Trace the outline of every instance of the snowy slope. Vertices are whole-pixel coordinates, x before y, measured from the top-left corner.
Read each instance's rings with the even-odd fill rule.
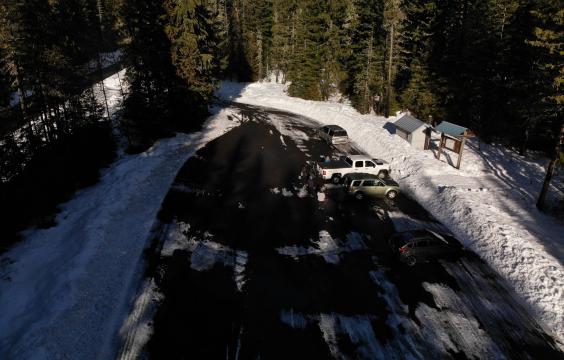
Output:
[[[406,142],[388,130],[395,117],[388,119],[372,115],[361,115],[348,105],[334,102],[315,102],[289,97],[283,84],[259,83],[246,84],[225,82],[218,92],[219,98],[248,104],[276,108],[306,116],[325,124],[336,124],[345,128],[352,139],[372,155],[390,161],[394,170],[392,175],[400,182],[401,186],[442,222],[470,248],[474,250],[506,279],[556,335],[560,342],[564,343],[564,227],[562,223],[537,211],[534,205],[546,162],[540,159],[534,160],[516,156],[501,147],[482,145],[480,150],[476,141],[471,141],[465,152],[462,169],[458,171],[446,163],[435,159],[432,150],[422,151],[415,150]],[[563,193],[562,184],[553,191]]]
[[[209,119],[200,132],[188,135],[184,134],[160,141],[144,153],[123,156],[104,172],[98,184],[81,191],[70,201],[62,206],[55,228],[29,230],[21,243],[0,258],[0,359],[112,359],[116,350],[116,335],[125,317],[136,286],[142,275],[140,268],[142,253],[147,244],[158,210],[176,174],[185,161],[199,148],[237,125],[230,109],[223,109]]]

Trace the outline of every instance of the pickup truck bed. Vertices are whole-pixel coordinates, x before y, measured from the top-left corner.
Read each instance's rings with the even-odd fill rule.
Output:
[[[319,163],[319,167],[323,169],[333,169],[346,168],[350,168],[350,165],[345,162],[346,161],[340,160],[333,160],[335,161],[325,162],[321,162]]]

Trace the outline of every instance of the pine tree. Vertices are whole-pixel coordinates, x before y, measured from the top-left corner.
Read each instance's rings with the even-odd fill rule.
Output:
[[[401,107],[409,110],[416,116],[426,121],[443,118],[444,114],[441,104],[440,81],[431,70],[433,44],[432,37],[436,19],[437,7],[435,1],[420,0],[410,1],[405,10],[407,20],[404,26],[405,37],[404,44],[405,53],[410,55],[404,59],[404,66],[399,73],[397,90],[400,94]]]
[[[152,0],[140,2],[132,0],[128,0],[123,3],[122,14],[130,40],[125,52],[125,57],[128,68],[126,75],[130,86],[130,93],[125,102],[122,124],[133,150],[143,149],[159,137],[170,134],[181,119],[185,118],[185,112],[188,107],[189,94],[186,85],[176,74],[176,70],[171,59],[171,44],[165,32],[167,24],[167,16],[162,1]]]
[[[4,108],[9,106],[12,90],[10,77],[5,70],[6,66],[4,62],[4,56],[0,48],[0,109]]]
[[[322,64],[327,48],[322,46],[326,41],[325,37],[328,26],[327,22],[327,18],[323,16],[326,11],[324,4],[311,0],[308,0],[300,2],[296,18],[296,35],[295,54],[291,61],[289,69],[288,77],[292,82],[289,88],[289,95],[307,99],[318,100],[322,99],[321,87],[322,73]]]
[[[216,37],[216,25],[213,21],[212,10],[199,0],[192,0],[182,2],[166,1],[166,8],[169,19],[165,29],[171,45],[170,50],[173,64],[179,77],[183,79],[190,90],[196,98],[192,106],[205,108],[214,91],[219,71],[219,54],[218,41]]]
[[[295,40],[296,20],[298,12],[298,4],[296,0],[273,0],[272,44],[269,56],[269,63],[271,68],[274,72],[276,77],[276,81],[284,82],[289,71],[290,61],[295,55]]]
[[[564,121],[562,117],[564,110],[564,95],[561,88],[564,83],[564,2],[560,0],[556,1],[539,0],[531,12],[536,22],[533,32],[533,37],[528,43],[537,50],[537,57],[535,63],[535,70],[538,75],[536,79],[540,89],[536,104],[537,111],[535,115],[542,127],[546,144],[554,144],[545,150],[551,159],[547,168],[547,174],[537,202],[537,207],[542,210],[546,209],[545,199],[552,180],[554,170],[564,151]]]
[[[349,77],[346,88],[351,97],[353,105],[362,113],[368,113],[373,106],[378,113],[381,109],[380,105],[384,90],[384,75],[383,71],[384,61],[384,33],[378,30],[382,27],[383,8],[379,2],[371,0],[358,0],[349,6],[348,15],[348,26],[351,30],[351,48],[349,56],[345,63]]]
[[[387,34],[386,47],[386,62],[384,100],[384,113],[387,118],[394,111],[395,102],[395,97],[394,84],[402,58],[402,53],[403,31],[402,27],[405,16],[402,6],[401,0],[385,0],[383,14],[383,26]]]

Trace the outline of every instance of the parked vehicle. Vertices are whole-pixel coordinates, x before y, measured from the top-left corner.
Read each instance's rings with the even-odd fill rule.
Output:
[[[376,175],[380,178],[388,177],[391,170],[390,165],[382,159],[372,159],[363,155],[342,156],[339,160],[318,163],[318,171],[324,180],[330,180],[336,184],[340,183],[342,178],[345,174],[356,173],[364,173]]]
[[[344,144],[349,142],[348,134],[347,134],[346,130],[336,125],[328,125],[321,127],[318,131],[319,137],[325,141],[330,144]]]
[[[405,263],[409,266],[413,266],[418,263],[451,255],[455,255],[461,251],[462,247],[458,241],[453,237],[449,235],[440,233],[427,229],[419,229],[406,231],[396,233],[388,240],[392,251],[398,255],[401,262]]]
[[[390,178],[382,179],[375,175],[364,173],[354,173],[345,175],[343,179],[344,187],[345,191],[349,194],[360,200],[367,196],[380,197],[386,197],[390,199],[395,199],[400,192],[399,184]]]

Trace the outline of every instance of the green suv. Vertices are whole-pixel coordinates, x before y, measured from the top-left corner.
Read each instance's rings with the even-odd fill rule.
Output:
[[[381,179],[377,175],[362,173],[352,173],[344,176],[343,178],[344,188],[347,193],[354,196],[357,199],[362,199],[366,196],[385,197],[391,199],[395,199],[399,193],[399,184],[390,178]]]

